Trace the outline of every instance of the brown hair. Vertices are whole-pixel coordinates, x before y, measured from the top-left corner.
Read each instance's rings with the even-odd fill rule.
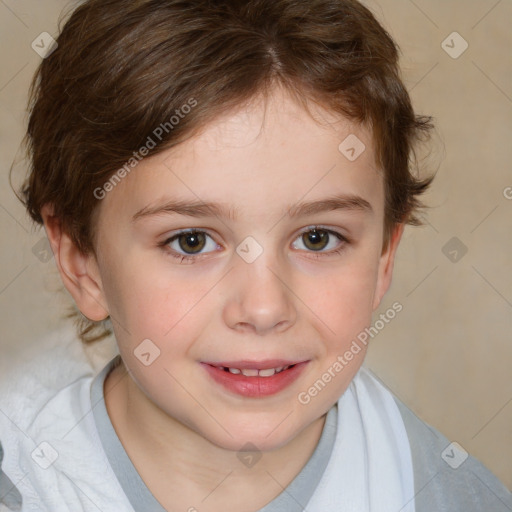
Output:
[[[385,205],[384,250],[396,223],[423,224],[414,212],[424,206],[417,198],[431,185],[434,175],[422,180],[412,175],[412,164],[416,161],[415,146],[433,126],[431,117],[415,115],[409,96],[401,80],[398,64],[398,47],[368,9],[355,0],[197,0],[185,3],[180,0],[88,0],[76,9],[65,24],[57,40],[58,48],[41,63],[32,83],[30,104],[31,112],[26,139],[31,162],[30,174],[22,190],[23,200],[33,220],[42,224],[41,207],[49,203],[76,245],[84,253],[94,250],[93,212],[98,203],[97,191],[143,147],[147,147],[149,138],[158,142],[148,153],[154,154],[179,144],[220,115],[240,106],[260,93],[267,94],[275,83],[282,85],[307,109],[306,101],[311,100],[371,129],[378,164],[385,174]],[[80,336],[84,342],[100,339],[107,333],[94,334],[94,323],[82,317]],[[194,104],[183,116],[184,106]],[[168,120],[179,115],[177,124]]]

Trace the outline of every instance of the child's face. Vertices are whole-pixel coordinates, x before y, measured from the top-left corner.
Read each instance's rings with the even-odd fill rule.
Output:
[[[265,451],[285,444],[323,415],[343,393],[364,360],[364,348],[307,403],[299,398],[346,352],[359,333],[371,323],[371,316],[389,285],[394,254],[401,230],[383,255],[384,190],[382,173],[375,168],[373,147],[368,133],[320,110],[316,113],[337,124],[317,124],[284,93],[275,91],[263,120],[263,104],[225,117],[182,145],[144,160],[101,201],[97,226],[97,276],[107,309],[111,316],[123,361],[146,398],[171,417],[217,445],[236,450],[249,441]],[[259,362],[271,359],[303,364],[272,377],[242,377],[210,365],[241,361]],[[300,216],[288,216],[287,209],[348,195],[363,198],[372,208],[345,208],[315,212],[313,207],[306,208]],[[196,210],[177,214],[163,206],[177,200],[186,203],[216,203],[233,217]],[[365,143],[367,149],[354,161],[350,161],[337,147],[352,133]],[[148,367],[133,354],[142,341],[149,339],[161,352]],[[182,230],[193,228],[201,233],[168,241]],[[158,352],[147,342],[144,359],[152,359]],[[179,257],[189,252],[198,254],[182,262]],[[341,242],[332,232],[349,239]],[[321,226],[316,234],[310,230],[315,226]]]

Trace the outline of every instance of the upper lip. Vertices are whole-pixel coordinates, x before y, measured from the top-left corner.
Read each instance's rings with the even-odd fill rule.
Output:
[[[296,360],[274,359],[257,360],[251,360],[226,361],[218,362],[207,362],[203,363],[206,364],[217,367],[221,367],[241,369],[256,369],[260,370],[283,367],[298,364],[305,361]]]

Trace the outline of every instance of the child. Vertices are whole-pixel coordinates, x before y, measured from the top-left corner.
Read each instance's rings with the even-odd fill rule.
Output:
[[[31,389],[30,401],[13,385],[3,394],[0,437],[3,448],[1,499],[7,510],[48,511],[292,512],[297,511],[512,511],[512,496],[488,470],[410,412],[362,365],[368,345],[363,335],[391,282],[394,258],[405,224],[420,224],[415,212],[422,206],[418,198],[434,178],[417,179],[411,171],[414,146],[432,127],[430,118],[415,115],[398,73],[396,45],[367,9],[355,0],[252,0],[248,1],[90,0],[81,4],[66,23],[53,50],[42,63],[34,83],[28,138],[32,167],[22,194],[31,217],[45,227],[62,280],[83,316],[79,335],[87,344],[102,337],[110,321],[120,353],[98,374],[79,372],[60,390]],[[397,301],[383,316],[389,320],[402,309]]]

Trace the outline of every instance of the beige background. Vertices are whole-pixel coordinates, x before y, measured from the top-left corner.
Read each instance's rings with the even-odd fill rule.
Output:
[[[393,284],[379,311],[384,312],[395,300],[403,304],[403,311],[373,339],[366,364],[421,417],[478,458],[512,490],[512,265],[512,187],[510,130],[512,117],[512,62],[510,58],[512,6],[511,1],[423,0],[385,0],[367,2],[403,50],[403,75],[418,112],[435,116],[438,134],[427,165],[440,168],[432,190],[425,198],[432,208],[427,212],[429,224],[421,228],[407,228],[397,258]],[[27,348],[33,347],[44,334],[59,326],[65,294],[54,294],[58,285],[53,260],[45,261],[38,249],[44,248],[43,231],[34,230],[8,184],[8,170],[18,149],[26,120],[25,103],[29,81],[40,59],[30,44],[43,30],[56,36],[58,16],[66,3],[59,0],[1,0],[0,5],[0,161],[1,165],[0,208],[1,251],[0,264],[1,366],[9,365]],[[454,59],[442,48],[442,42],[455,30],[470,44],[463,54]],[[454,248],[444,246],[454,236],[467,248],[467,253],[455,263],[444,255]],[[95,355],[98,366],[112,353],[112,345]],[[24,163],[15,166],[15,182],[19,182]],[[448,39],[448,44],[459,50],[461,41]]]

